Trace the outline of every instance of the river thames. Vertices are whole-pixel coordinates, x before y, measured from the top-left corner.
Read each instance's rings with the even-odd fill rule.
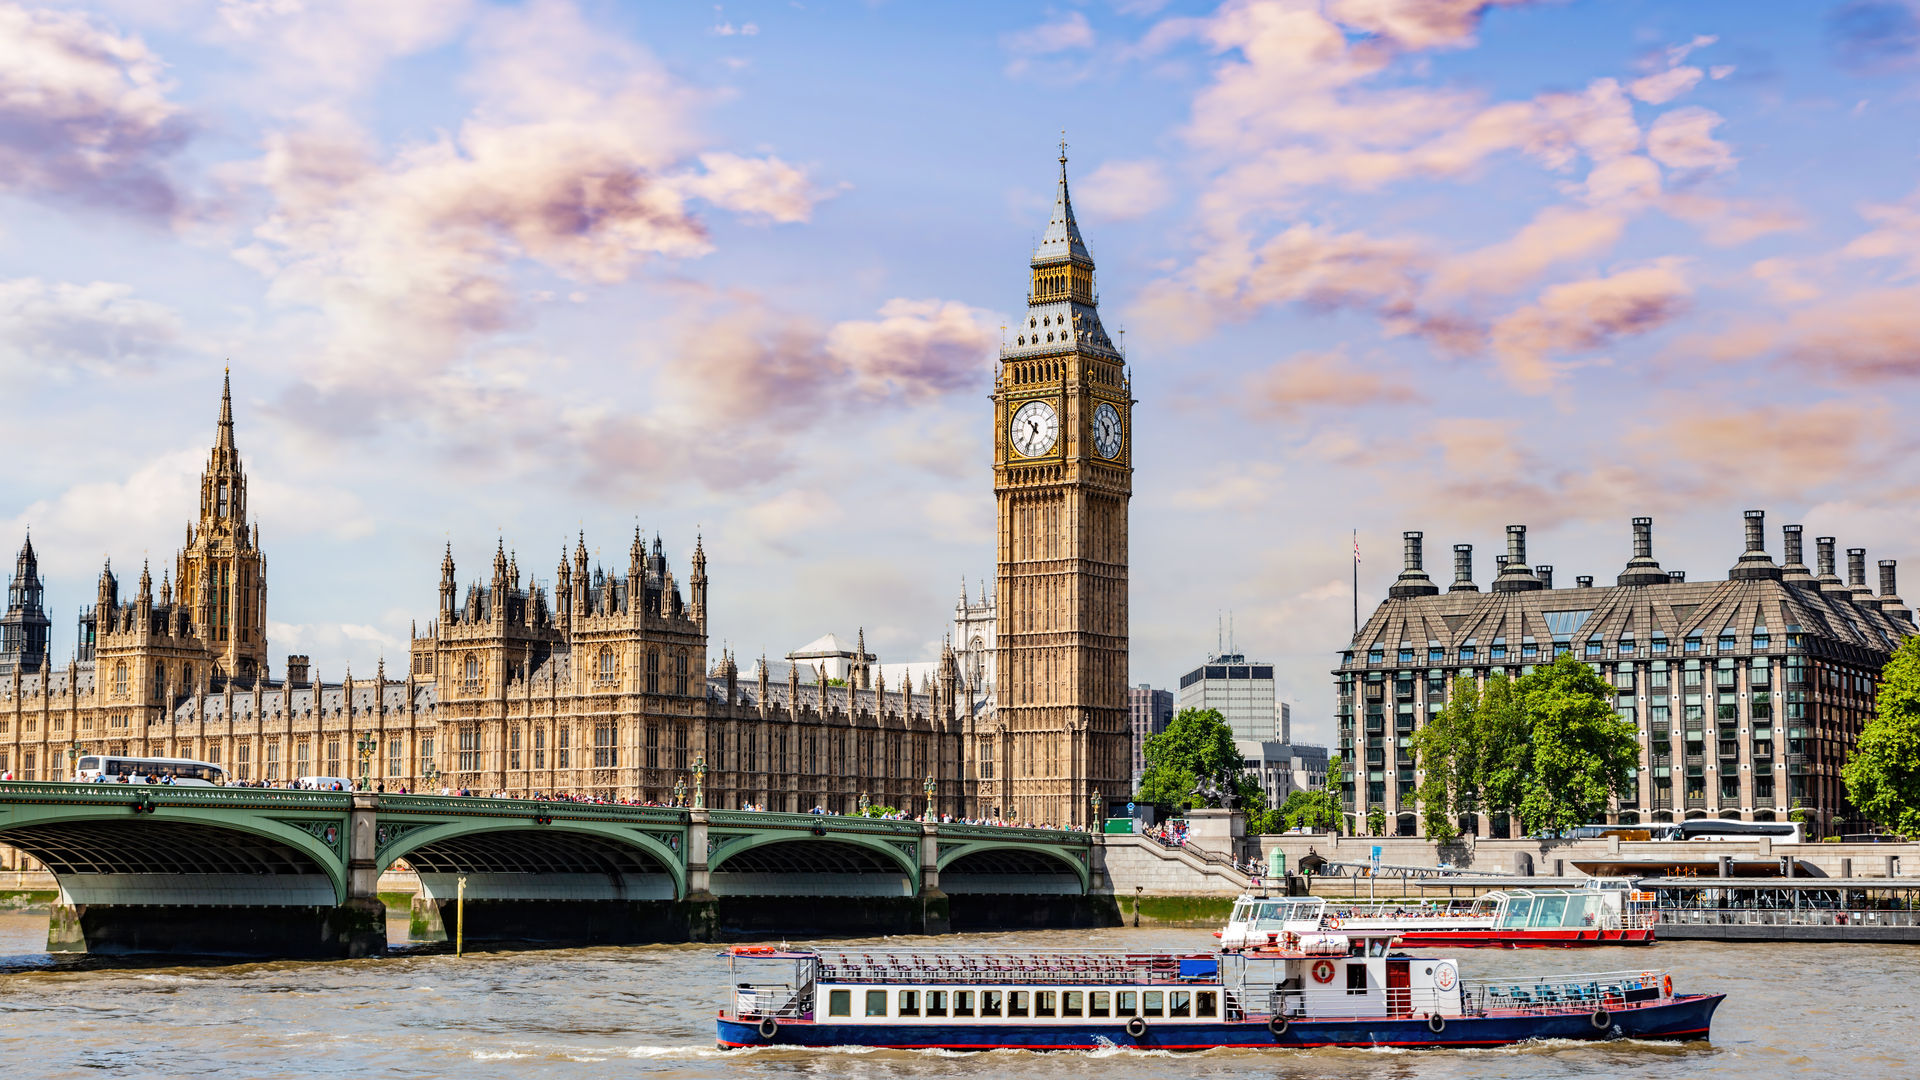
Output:
[[[1024,1053],[717,1051],[712,1020],[725,981],[715,947],[698,945],[452,954],[405,952],[379,960],[189,966],[105,962],[45,954],[45,916],[0,914],[0,1060],[11,1077],[155,1076],[488,1078],[538,1076],[597,1078],[994,1077],[1162,1080],[1167,1077],[1451,1078],[1847,1076],[1848,1080],[1913,1077],[1920,1054],[1920,949],[1861,945],[1733,945],[1670,942],[1650,949],[1459,953],[1467,980],[1587,970],[1668,967],[1682,990],[1726,992],[1710,1044],[1547,1044],[1477,1051],[1336,1050],[1203,1053]],[[886,946],[1130,949],[1203,949],[1213,941],[1205,930],[1117,929],[889,940]]]

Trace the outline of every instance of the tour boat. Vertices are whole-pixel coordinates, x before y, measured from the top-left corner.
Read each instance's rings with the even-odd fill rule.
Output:
[[[1723,994],[1675,994],[1670,975],[1654,970],[1502,979],[1469,987],[1452,960],[1391,953],[1392,934],[1322,932],[1301,935],[1289,944],[1204,953],[1092,952],[825,951],[738,945],[727,952],[730,999],[716,1019],[719,1047],[856,1047],[947,1050],[1132,1048],[1192,1051],[1219,1048],[1401,1047],[1426,1048],[1502,1046],[1533,1039],[1704,1040]]]
[[[1635,890],[1623,883],[1593,882],[1583,888],[1498,890],[1469,901],[1434,899],[1350,901],[1244,895],[1237,900],[1225,928],[1216,935],[1225,949],[1276,943],[1285,934],[1337,929],[1365,933],[1390,931],[1406,946],[1572,947],[1653,944],[1658,914],[1655,893]]]

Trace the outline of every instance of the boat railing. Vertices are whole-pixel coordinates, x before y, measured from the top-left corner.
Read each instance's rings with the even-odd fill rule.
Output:
[[[1587,1012],[1670,998],[1671,981],[1666,971],[1648,970],[1506,978],[1468,989],[1467,1000],[1471,1009],[1479,1013],[1494,1012],[1552,1013]]]
[[[1659,913],[1659,921],[1664,924],[1697,925],[1817,926],[1868,926],[1907,927],[1920,926],[1920,910],[1807,908],[1666,908]]]
[[[1072,985],[1124,985],[1173,982],[1218,976],[1217,959],[1210,954],[1053,952],[1028,951],[1019,953],[907,952],[878,950],[859,952],[820,952],[821,982],[888,984],[955,983],[967,982],[982,983]]]
[[[743,982],[735,985],[733,1014],[740,1019],[757,1019],[767,1017],[790,1019],[800,1019],[811,1015],[814,1010],[812,986],[798,987],[790,983],[753,983]]]
[[[1271,990],[1264,1003],[1268,1014],[1297,1018],[1313,1016],[1332,1017],[1354,1014],[1357,1001],[1365,1000],[1342,988],[1328,987],[1286,987]],[[1431,988],[1393,987],[1386,990],[1388,1013],[1394,1016],[1414,1016],[1438,1013],[1452,1015],[1460,1008],[1453,994],[1438,992]]]
[[[1482,905],[1475,909],[1476,901],[1399,900],[1385,901],[1337,902],[1327,906],[1326,914],[1342,919],[1456,918],[1476,917],[1491,919],[1494,913],[1490,906]]]

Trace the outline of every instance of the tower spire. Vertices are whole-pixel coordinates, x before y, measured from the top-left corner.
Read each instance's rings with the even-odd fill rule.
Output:
[[[1067,172],[1067,145],[1063,131],[1060,145],[1059,168],[1055,202],[1048,226],[1032,258],[1035,264],[1068,260],[1079,261],[1091,266],[1093,260],[1079,232],[1071,205]]]
[[[234,426],[231,401],[230,368],[226,368],[223,374],[223,389],[216,444],[217,448],[231,451],[235,448],[234,437]]]

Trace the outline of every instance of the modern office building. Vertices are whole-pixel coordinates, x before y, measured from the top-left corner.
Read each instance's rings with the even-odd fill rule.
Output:
[[[1237,739],[1290,741],[1290,711],[1286,703],[1277,700],[1273,664],[1262,661],[1248,661],[1244,655],[1236,652],[1221,652],[1210,656],[1202,665],[1181,676],[1178,694],[1179,709],[1216,709],[1224,716]]]
[[[1130,790],[1137,791],[1145,769],[1144,758],[1144,744],[1148,737],[1164,731],[1174,715],[1174,694],[1170,691],[1157,689],[1148,684],[1139,684],[1129,691],[1132,755]]]
[[[1866,550],[1848,549],[1849,581],[1836,575],[1834,537],[1817,538],[1817,567],[1803,565],[1801,526],[1785,526],[1784,564],[1776,564],[1765,549],[1763,512],[1746,512],[1744,548],[1724,580],[1691,582],[1652,559],[1651,518],[1633,518],[1633,553],[1614,586],[1595,587],[1593,577],[1577,577],[1573,588],[1553,588],[1552,567],[1527,565],[1525,525],[1507,527],[1508,552],[1487,592],[1473,582],[1471,545],[1455,545],[1455,580],[1443,591],[1422,569],[1422,533],[1405,533],[1405,569],[1341,656],[1336,678],[1340,746],[1348,763],[1341,783],[1350,827],[1362,828],[1372,807],[1384,810],[1390,834],[1417,835],[1421,827],[1414,794],[1420,776],[1409,747],[1414,731],[1443,706],[1455,676],[1519,675],[1566,652],[1582,658],[1615,689],[1618,714],[1639,728],[1643,755],[1632,792],[1616,801],[1608,816],[1623,825],[1711,817],[1756,821],[1783,820],[1802,807],[1816,832],[1850,831],[1861,824],[1847,803],[1839,770],[1872,711],[1881,668],[1900,641],[1916,632],[1913,614],[1896,595],[1894,561],[1880,561],[1880,593],[1866,586]],[[1459,823],[1471,835],[1508,835],[1509,823],[1484,816]]]

